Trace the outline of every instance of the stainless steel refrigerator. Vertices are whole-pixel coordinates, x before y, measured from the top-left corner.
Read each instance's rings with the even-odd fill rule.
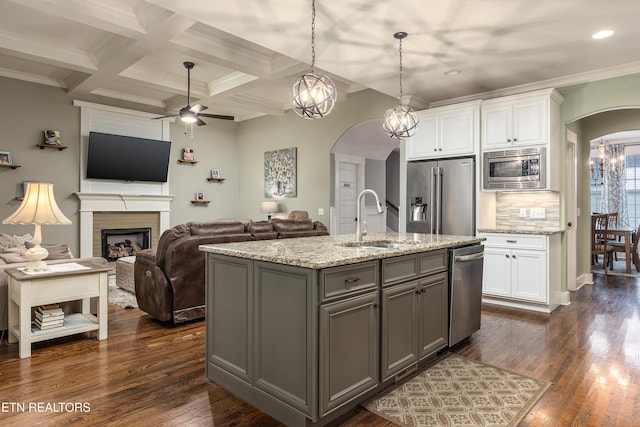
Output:
[[[407,213],[406,232],[412,232],[434,234],[462,235],[471,236],[475,234],[475,159],[471,157],[451,159],[408,162],[407,167]]]

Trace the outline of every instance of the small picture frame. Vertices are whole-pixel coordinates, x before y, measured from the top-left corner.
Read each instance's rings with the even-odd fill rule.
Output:
[[[192,148],[185,147],[183,150],[182,154],[183,160],[194,160],[194,151]]]
[[[217,169],[211,169],[211,178],[216,178],[214,179],[220,178],[220,171]]]
[[[11,153],[7,151],[0,151],[0,164],[8,165],[12,165],[13,164],[12,161]]]
[[[44,133],[44,143],[50,145],[61,145],[61,140],[60,131],[52,130],[45,130]]]
[[[200,201],[204,201],[205,200],[203,192],[196,192],[196,196],[195,194],[196,200]]]

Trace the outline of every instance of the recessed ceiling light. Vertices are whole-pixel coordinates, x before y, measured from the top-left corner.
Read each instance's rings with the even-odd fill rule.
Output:
[[[444,74],[448,76],[455,76],[460,74],[462,72],[458,69],[453,69],[446,71]]]
[[[614,34],[614,31],[612,30],[602,30],[593,34],[592,37],[594,39],[601,39],[609,37]]]

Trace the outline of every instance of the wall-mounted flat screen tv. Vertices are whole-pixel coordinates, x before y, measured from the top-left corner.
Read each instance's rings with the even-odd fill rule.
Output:
[[[169,160],[171,143],[167,141],[139,138],[94,132],[89,133],[86,179],[108,179],[113,180],[136,181],[167,182]]]

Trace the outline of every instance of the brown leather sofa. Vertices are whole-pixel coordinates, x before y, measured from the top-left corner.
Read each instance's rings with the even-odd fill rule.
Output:
[[[205,317],[205,254],[198,249],[199,245],[258,240],[314,236],[330,234],[321,222],[313,222],[309,219],[288,219],[261,221],[244,223],[240,221],[219,221],[204,223],[190,223],[178,225],[167,230],[161,235],[156,249],[146,249],[138,252],[134,266],[134,281],[137,300],[140,308],[158,320],[180,323]]]

